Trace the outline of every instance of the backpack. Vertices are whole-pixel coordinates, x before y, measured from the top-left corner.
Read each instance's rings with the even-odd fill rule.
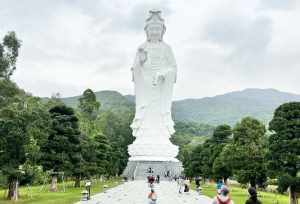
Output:
[[[230,204],[231,200],[229,197],[226,201],[222,201],[217,195],[217,198],[218,204]]]
[[[156,201],[157,199],[157,197],[155,193],[151,193],[150,195],[150,199],[153,201]]]

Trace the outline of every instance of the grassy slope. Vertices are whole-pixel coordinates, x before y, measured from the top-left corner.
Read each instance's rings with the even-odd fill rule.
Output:
[[[263,204],[289,204],[289,199],[287,195],[277,194],[278,193],[264,192],[260,191],[258,192],[259,200],[261,200]],[[233,200],[235,204],[244,204],[248,197],[247,189],[244,189],[240,187],[235,186],[231,186],[230,189],[230,196]],[[201,186],[203,190],[203,194],[213,198],[216,194],[216,191],[215,184],[205,184]],[[195,187],[193,183],[193,188]]]
[[[46,186],[40,193],[41,186],[35,186],[31,188],[31,192],[32,198],[30,198],[29,188],[25,187],[21,187],[20,189],[20,193],[21,199],[17,202],[7,201],[5,198],[6,190],[0,190],[0,204],[10,204],[14,203],[23,204],[72,204],[77,201],[81,200],[81,193],[84,189],[84,187],[78,188],[74,188],[72,183],[71,182],[66,184],[66,192],[49,192],[48,190],[50,185]],[[93,195],[97,193],[105,191],[104,190],[104,185],[108,185],[109,187],[113,187],[121,183],[119,179],[114,179],[116,180],[111,180],[103,182],[96,184],[94,184],[91,190]],[[61,184],[59,184],[59,190],[63,189]]]

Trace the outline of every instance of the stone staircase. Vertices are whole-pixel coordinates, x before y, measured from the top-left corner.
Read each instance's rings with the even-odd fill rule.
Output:
[[[168,171],[169,173],[169,177],[180,176],[183,170],[181,162],[177,162],[157,161],[129,161],[126,168],[123,173],[122,176],[126,177],[129,179],[138,179],[138,180],[142,179],[146,179],[148,175],[153,175],[155,176],[160,175],[161,180],[163,180],[170,179],[165,177]],[[149,168],[153,169],[152,170],[152,174],[148,172]]]

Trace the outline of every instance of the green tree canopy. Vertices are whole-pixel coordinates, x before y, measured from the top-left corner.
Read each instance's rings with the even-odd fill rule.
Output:
[[[267,158],[268,158],[268,166],[269,172],[271,176],[277,176],[279,180],[279,189],[281,192],[285,191],[289,186],[291,191],[292,203],[296,203],[296,199],[297,200],[295,191],[300,192],[300,179],[299,175],[300,169],[300,102],[292,102],[283,104],[276,109],[273,118],[269,124],[269,128],[273,133],[269,138],[269,150]]]
[[[101,104],[98,102],[94,93],[91,89],[86,89],[83,93],[82,97],[79,100],[79,108],[82,114],[84,114],[87,118],[92,119],[96,117]]]
[[[224,159],[225,154],[221,154],[226,144],[230,141],[230,137],[232,134],[232,130],[230,126],[225,124],[217,126],[215,130],[211,139],[213,151],[212,158],[213,163],[212,167],[213,171],[213,176],[217,179],[218,179],[222,178],[226,184],[228,178],[232,175],[232,171],[231,167],[227,163],[225,157]]]
[[[265,127],[261,122],[256,119],[249,117],[247,117],[242,119],[241,123],[237,123],[233,130],[233,142],[229,149],[227,149],[227,163],[231,165],[233,169],[234,173],[237,177],[238,181],[245,184],[250,182],[251,186],[256,187],[256,184],[263,185],[266,180],[266,172],[265,157],[266,149],[264,141],[266,131]]]
[[[41,163],[45,170],[50,170],[54,172],[59,172],[63,172],[68,175],[72,175],[80,172],[78,168],[81,160],[81,155],[80,134],[77,117],[74,114],[74,110],[71,108],[64,105],[60,105],[52,108],[49,111],[52,119],[50,133],[48,138],[46,142],[41,146],[41,150],[42,154]],[[53,177],[51,190],[56,191],[57,189],[56,182],[57,178],[55,173],[53,173]]]
[[[25,96],[10,104],[0,109],[0,166],[2,173],[8,176],[9,191],[8,198],[16,200],[18,193],[16,192],[18,184],[25,170],[23,167],[26,162],[34,165],[39,157],[39,152],[38,141],[42,141],[48,134],[48,115],[40,101],[36,98],[29,96]]]
[[[19,54],[19,49],[21,45],[21,41],[17,39],[15,32],[12,31],[5,35],[1,44],[0,42],[0,79],[2,78],[9,79],[10,77],[13,73],[16,68],[16,64],[17,58]]]

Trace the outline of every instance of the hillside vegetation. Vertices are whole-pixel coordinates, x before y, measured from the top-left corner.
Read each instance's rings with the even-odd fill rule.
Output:
[[[172,111],[175,121],[192,122],[214,125],[227,124],[233,125],[244,117],[249,116],[254,117],[266,123],[272,118],[272,115],[276,107],[283,103],[293,101],[300,101],[300,95],[283,92],[273,89],[244,89],[246,90],[232,92],[212,97],[208,97],[197,99],[187,99],[174,101]],[[110,109],[111,111],[116,112],[127,110],[134,110],[134,96],[130,95],[123,95],[115,91],[100,91],[95,93],[98,101],[101,101],[103,111],[104,110]],[[77,107],[79,95],[74,97],[62,98],[63,101],[68,105],[72,107]]]

